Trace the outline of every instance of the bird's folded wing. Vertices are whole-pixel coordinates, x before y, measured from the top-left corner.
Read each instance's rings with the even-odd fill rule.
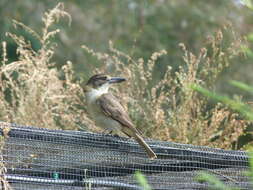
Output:
[[[107,93],[105,94],[104,94],[97,99],[97,104],[98,104],[105,115],[117,121],[122,125],[127,127],[132,128],[137,131],[131,121],[131,120],[128,115],[124,108],[112,94],[108,93]]]

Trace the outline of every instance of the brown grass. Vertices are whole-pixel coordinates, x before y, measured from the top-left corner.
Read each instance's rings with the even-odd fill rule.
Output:
[[[42,29],[42,34],[37,33],[20,22],[14,21],[14,26],[23,28],[40,41],[41,47],[38,51],[34,51],[29,41],[26,41],[22,36],[18,36],[14,34],[7,33],[17,44],[18,61],[9,63],[7,63],[6,46],[5,42],[2,43],[3,47],[3,53],[0,71],[0,119],[4,121],[19,123],[20,124],[51,128],[77,129],[77,126],[84,126],[83,121],[86,117],[83,110],[77,109],[77,105],[81,105],[81,101],[79,97],[80,91],[79,85],[72,83],[73,71],[71,62],[66,63],[60,70],[56,69],[51,59],[54,54],[55,44],[51,42],[55,35],[61,31],[58,29],[54,30],[50,30],[50,26],[59,20],[60,17],[64,16],[71,17],[63,9],[63,4],[58,4],[55,8],[45,14],[42,19],[44,26]],[[59,72],[63,73],[65,80],[59,80]]]
[[[0,136],[0,185],[1,189],[6,190],[10,190],[12,189],[9,183],[6,178],[5,174],[7,171],[7,170],[4,164],[3,153],[5,142],[8,137],[8,134],[10,130],[10,128],[8,124],[9,123],[5,123],[1,122],[1,126],[0,126],[2,133],[3,131],[3,136]]]
[[[93,73],[103,72],[113,75],[120,75],[125,77],[129,80],[118,89],[113,89],[120,97],[136,126],[142,131],[145,136],[157,139],[177,142],[211,146],[230,149],[242,133],[248,122],[238,119],[238,115],[220,104],[209,108],[209,101],[204,97],[199,95],[189,87],[194,83],[213,89],[218,76],[230,64],[230,60],[239,54],[241,41],[236,38],[230,44],[228,48],[223,48],[223,38],[222,31],[218,31],[215,35],[207,38],[205,47],[196,55],[187,50],[183,43],[179,45],[182,50],[182,66],[175,72],[169,65],[162,79],[154,81],[155,64],[159,64],[160,56],[171,56],[166,51],[154,52],[146,62],[142,58],[136,59],[114,48],[111,41],[109,45],[110,53],[100,53],[83,45],[82,48],[103,63],[102,68],[94,68]],[[2,41],[3,52],[0,70],[0,119],[4,121],[13,122],[21,124],[52,128],[72,129],[85,128],[94,129],[95,125],[86,114],[84,97],[78,83],[73,82],[74,72],[70,61],[65,64],[60,71],[56,69],[51,59],[54,54],[55,46],[52,42],[52,38],[61,31],[57,30],[50,30],[50,26],[58,21],[60,17],[71,17],[64,10],[63,4],[58,4],[55,8],[45,14],[43,18],[44,27],[42,29],[42,34],[37,33],[20,22],[14,21],[14,25],[23,28],[34,36],[41,44],[41,48],[37,51],[33,50],[30,43],[21,36],[8,33],[18,46],[17,52],[19,56],[18,61],[9,63],[6,54],[6,43]],[[63,73],[64,80],[59,80],[59,73]]]
[[[218,76],[230,64],[230,60],[239,55],[241,41],[235,37],[228,48],[222,48],[223,38],[222,31],[218,31],[214,36],[208,36],[206,43],[207,48],[202,48],[197,56],[187,50],[184,44],[179,44],[182,50],[183,54],[182,58],[184,63],[177,72],[173,72],[169,65],[162,79],[154,83],[153,78],[155,64],[159,64],[159,57],[170,55],[165,51],[156,52],[151,55],[150,59],[145,62],[142,58],[135,60],[126,54],[115,49],[110,41],[110,53],[106,54],[97,52],[91,49],[86,46],[82,46],[86,51],[104,63],[104,67],[97,69],[100,72],[110,72],[117,75],[122,75],[129,79],[126,85],[122,86],[120,90],[114,89],[123,101],[136,125],[146,136],[157,139],[199,145],[205,145],[229,149],[233,146],[232,142],[236,144],[238,137],[242,135],[247,125],[247,122],[238,118],[238,114],[234,113],[224,106],[219,104],[210,109],[208,108],[209,102],[206,98],[197,94],[190,86],[193,84],[200,84],[210,89],[213,89]],[[127,64],[123,61],[127,59]]]

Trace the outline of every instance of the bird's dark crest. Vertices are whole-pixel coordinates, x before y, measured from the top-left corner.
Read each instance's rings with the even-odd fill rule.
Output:
[[[94,81],[99,80],[106,80],[107,79],[107,75],[105,74],[96,74],[91,77],[90,78],[87,82],[86,84],[88,85],[93,83]]]

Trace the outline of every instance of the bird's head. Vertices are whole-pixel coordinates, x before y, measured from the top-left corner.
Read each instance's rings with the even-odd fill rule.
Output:
[[[95,91],[107,91],[110,86],[111,85],[115,83],[119,83],[125,81],[126,81],[126,79],[121,77],[111,77],[107,75],[103,74],[98,74],[94,75],[89,79],[85,85],[82,85],[83,89],[85,93],[91,92],[92,90]]]

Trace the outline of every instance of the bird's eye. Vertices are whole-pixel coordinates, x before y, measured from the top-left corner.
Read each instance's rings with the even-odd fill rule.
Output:
[[[100,86],[99,87],[106,83],[108,81],[104,78],[102,79],[101,77],[100,79],[96,81],[96,86]]]
[[[100,77],[100,80],[107,80],[107,76],[102,76],[104,77]]]

